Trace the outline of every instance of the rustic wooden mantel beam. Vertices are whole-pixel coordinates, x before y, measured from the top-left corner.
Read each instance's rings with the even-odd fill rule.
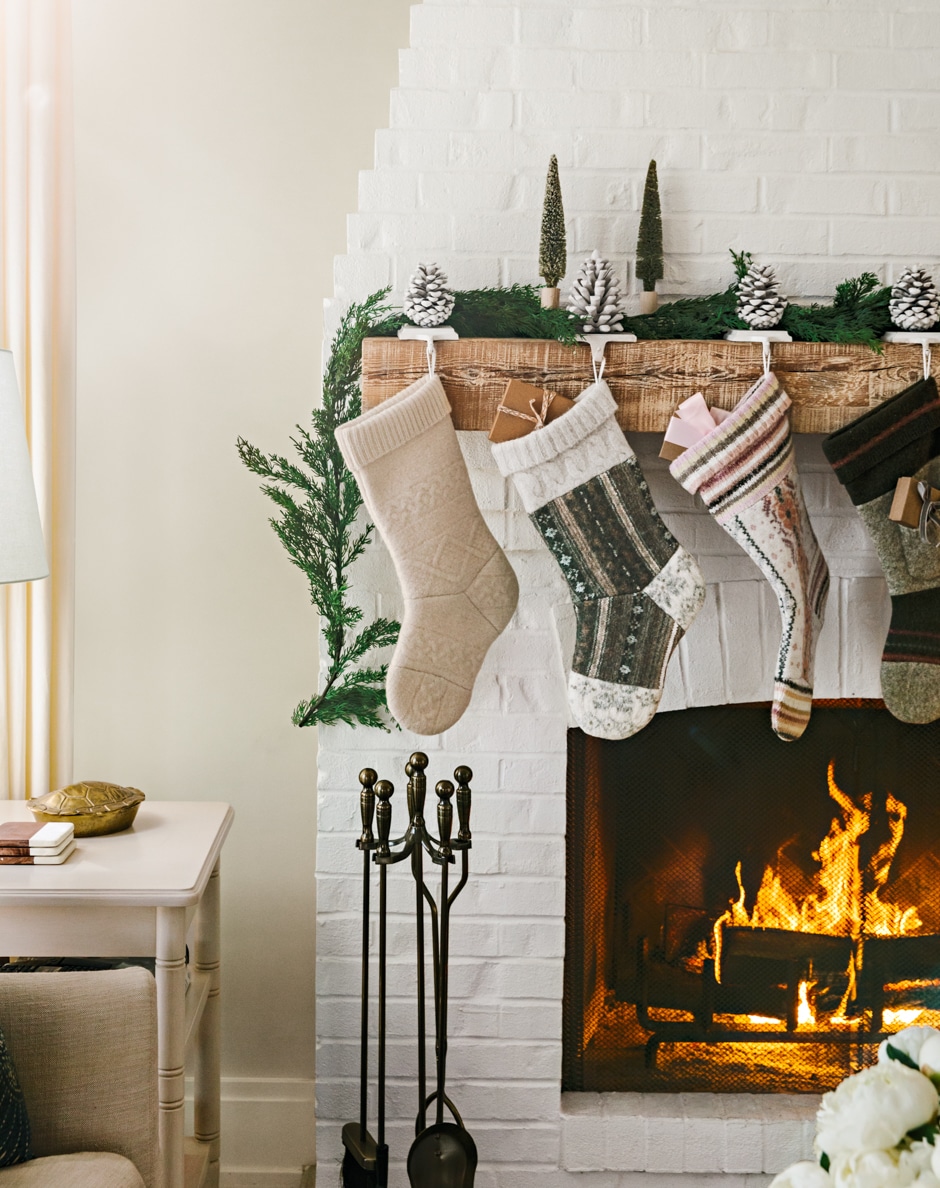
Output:
[[[628,432],[662,432],[677,404],[698,391],[703,391],[709,403],[731,409],[761,372],[761,345],[718,341],[669,340],[609,344],[604,374],[619,405],[619,424]],[[786,343],[773,345],[773,368],[793,401],[791,423],[796,432],[825,434],[850,422],[868,408],[889,398],[922,375],[922,354],[919,346],[885,344],[883,355],[860,345]],[[496,339],[465,339],[437,343],[437,371],[449,396],[457,429],[489,430],[508,379],[516,378],[574,398],[592,379],[589,348],[583,345],[568,348],[552,340]],[[427,366],[424,342],[372,337],[363,343],[362,395],[364,407],[375,407],[424,374]]]

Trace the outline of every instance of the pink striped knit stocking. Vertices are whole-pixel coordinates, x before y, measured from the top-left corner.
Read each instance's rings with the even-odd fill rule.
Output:
[[[822,625],[829,583],[828,570],[807,515],[796,469],[787,410],[791,402],[773,374],[767,374],[743,397],[730,416],[672,463],[669,471],[688,491],[700,493],[710,513],[755,562],[771,584],[778,601],[782,619],[782,635],[775,676],[771,726],[781,739],[790,740],[800,737],[809,721],[812,704],[813,666],[816,641]]]

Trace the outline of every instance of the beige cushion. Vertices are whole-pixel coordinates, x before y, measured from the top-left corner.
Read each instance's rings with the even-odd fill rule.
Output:
[[[157,1142],[157,1054],[155,981],[143,968],[130,969],[98,972],[0,974],[0,1022],[26,1099],[34,1153],[39,1157],[81,1152],[113,1152],[132,1161],[142,1179],[105,1180],[100,1183],[154,1186]],[[13,1184],[39,1184],[39,1179],[8,1180],[6,1171],[0,1174],[0,1188]],[[62,1187],[99,1181],[58,1178]],[[30,1175],[26,1164],[21,1174]],[[92,1154],[77,1157],[88,1161]]]
[[[0,1188],[145,1188],[144,1182],[133,1164],[123,1156],[104,1152],[85,1152],[74,1154],[37,1158],[26,1163],[0,1170]]]

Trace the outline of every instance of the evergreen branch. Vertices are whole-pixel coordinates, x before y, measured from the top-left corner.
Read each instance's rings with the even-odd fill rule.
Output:
[[[455,291],[455,307],[447,321],[461,337],[555,339],[566,345],[574,345],[577,340],[577,325],[563,309],[543,309],[536,286],[517,284],[510,287]],[[374,327],[370,332],[374,337],[395,335],[405,319],[390,318]]]
[[[321,630],[327,645],[328,668],[323,690],[297,706],[291,718],[297,726],[342,722],[389,729],[380,714],[386,707],[384,683],[387,667],[356,669],[352,667],[374,649],[389,646],[397,640],[400,624],[384,618],[375,620],[350,640],[349,634],[363,618],[362,609],[348,600],[348,570],[372,539],[371,523],[354,533],[363,498],[335,440],[336,428],[361,414],[360,389],[362,341],[369,335],[395,333],[404,320],[387,305],[387,288],[346,309],[333,340],[323,379],[323,405],[312,412],[310,432],[298,426],[296,437],[290,438],[301,465],[277,454],[267,455],[240,437],[236,447],[241,461],[253,473],[267,480],[261,489],[280,513],[269,521],[292,563],[306,574],[311,602],[321,617]]]
[[[733,249],[729,249],[733,259],[735,270],[736,280],[740,281],[747,273],[753,263],[753,258],[752,253],[745,251],[736,254]]]
[[[651,314],[624,318],[624,331],[635,333],[638,339],[649,340],[681,339],[704,340],[722,338],[727,330],[747,327],[735,314],[736,300],[733,287],[721,293],[701,298],[687,298],[664,304]]]
[[[351,726],[360,725],[388,730],[387,725],[380,715],[383,710],[387,709],[384,686],[387,673],[387,665],[376,669],[361,669],[347,674],[338,684],[325,687],[322,693],[310,701],[299,703],[292,716],[294,725],[303,726],[315,723],[325,725],[343,722]]]

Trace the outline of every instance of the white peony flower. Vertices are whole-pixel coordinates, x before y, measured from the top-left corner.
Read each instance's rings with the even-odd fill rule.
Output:
[[[934,1147],[925,1140],[919,1140],[911,1145],[910,1149],[901,1151],[899,1157],[899,1166],[912,1177],[911,1183],[919,1188],[940,1188],[940,1182],[934,1173],[932,1165]]]
[[[910,1150],[900,1151],[896,1149],[861,1152],[842,1156],[832,1162],[832,1179],[836,1188],[935,1188],[938,1182],[931,1169],[931,1155],[933,1148],[927,1143],[922,1141],[912,1145]]]
[[[937,1090],[926,1076],[896,1061],[890,1060],[865,1069],[843,1081],[836,1089],[824,1095],[817,1116],[816,1142],[819,1149],[827,1154],[832,1162],[841,1157],[868,1152],[886,1151],[894,1146],[911,1130],[934,1120],[938,1106]]]
[[[925,1075],[940,1074],[940,1031],[926,1039],[920,1048],[918,1060],[920,1069]]]
[[[887,1052],[888,1045],[904,1053],[919,1067],[921,1066],[921,1050],[923,1045],[931,1039],[940,1036],[938,1029],[928,1026],[912,1026],[901,1030],[891,1036],[880,1044],[878,1054],[879,1063],[885,1063],[891,1060]]]
[[[769,1188],[833,1188],[832,1177],[818,1163],[810,1161],[801,1161],[794,1164],[777,1175],[771,1183]]]
[[[931,1165],[931,1169],[934,1176],[940,1180],[940,1146],[935,1146],[932,1150]]]
[[[898,1152],[885,1150],[874,1150],[847,1154],[833,1160],[832,1167],[832,1178],[836,1188],[908,1188],[912,1179],[899,1166],[897,1158]]]

